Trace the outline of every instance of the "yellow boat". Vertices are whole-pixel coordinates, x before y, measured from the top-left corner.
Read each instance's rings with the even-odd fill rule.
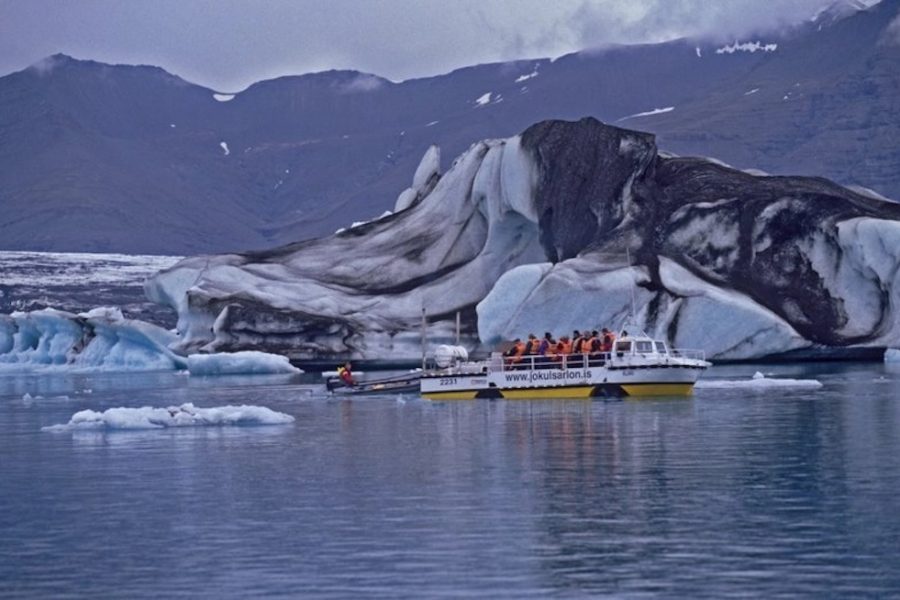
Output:
[[[420,382],[421,396],[434,400],[463,400],[483,398],[500,399],[582,398],[636,396],[687,396],[692,394],[694,383],[709,366],[702,351],[670,349],[664,341],[655,340],[643,333],[631,336],[624,334],[616,340],[612,352],[568,355],[552,359],[542,356],[526,356],[512,366],[496,351],[486,361],[469,361],[464,348],[449,346],[438,348],[436,355],[437,368],[423,372]]]

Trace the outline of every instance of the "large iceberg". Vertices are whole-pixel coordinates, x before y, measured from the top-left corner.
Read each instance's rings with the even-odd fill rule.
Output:
[[[177,339],[171,347],[179,352],[257,350],[281,353],[298,359],[332,357],[413,358],[419,355],[419,324],[425,312],[430,343],[451,341],[457,312],[462,316],[463,344],[481,351],[500,339],[536,332],[615,326],[627,320],[676,345],[705,349],[711,358],[746,359],[781,353],[900,345],[900,205],[859,194],[820,178],[754,176],[710,160],[659,154],[653,135],[609,126],[591,118],[576,122],[544,121],[513,138],[475,143],[441,175],[438,149],[428,149],[410,187],[399,195],[395,214],[323,238],[262,252],[189,258],[158,274],[145,286],[149,297],[178,311]]]

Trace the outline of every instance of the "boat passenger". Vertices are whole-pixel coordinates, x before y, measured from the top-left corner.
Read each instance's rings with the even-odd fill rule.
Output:
[[[537,355],[538,351],[539,343],[534,333],[530,333],[528,336],[528,340],[525,345],[524,355]]]
[[[548,350],[553,342],[552,334],[549,332],[545,332],[543,339],[540,342],[538,348],[538,354],[542,356],[546,355]]]
[[[556,362],[568,362],[568,357],[572,352],[572,344],[568,336],[564,335],[560,339],[556,347],[555,358]]]
[[[519,338],[515,338],[513,346],[503,354],[507,357],[507,365],[511,366],[520,363],[524,354],[526,347],[525,343]]]
[[[555,347],[555,342],[550,332],[545,332],[544,337],[539,341],[537,354],[540,358],[535,361],[541,367],[548,368],[552,363],[552,347]]]
[[[602,329],[601,344],[600,348],[601,352],[608,353],[612,351],[615,340],[615,334],[605,327]]]
[[[346,386],[351,387],[355,386],[356,384],[355,380],[352,375],[351,364],[348,360],[343,366],[339,367],[338,372],[338,376]]]

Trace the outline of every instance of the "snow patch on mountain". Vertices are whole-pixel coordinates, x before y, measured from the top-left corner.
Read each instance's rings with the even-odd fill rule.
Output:
[[[487,92],[480,96],[474,101],[477,106],[483,106],[490,103],[492,96],[492,92]]]
[[[667,113],[675,110],[675,106],[668,106],[670,107],[659,108],[655,108],[651,110],[637,113],[620,118],[618,121],[622,121],[635,118],[642,117],[650,116]]]
[[[226,142],[222,141],[219,145],[222,149],[225,156],[229,156],[230,152],[228,145]]]
[[[745,52],[754,53],[758,51],[765,52],[772,52],[776,51],[778,47],[778,43],[763,43],[759,41],[747,42],[738,42],[736,41],[732,44],[715,49],[716,54],[733,54],[737,52]]]
[[[524,74],[520,76],[515,79],[514,83],[520,83],[528,80],[538,76],[538,70],[536,69],[528,74]]]

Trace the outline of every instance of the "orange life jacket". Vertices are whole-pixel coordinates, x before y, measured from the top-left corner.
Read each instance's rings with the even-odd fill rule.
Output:
[[[516,363],[521,362],[523,356],[525,352],[526,346],[524,342],[520,341],[514,345],[513,350],[510,361],[512,363]]]

